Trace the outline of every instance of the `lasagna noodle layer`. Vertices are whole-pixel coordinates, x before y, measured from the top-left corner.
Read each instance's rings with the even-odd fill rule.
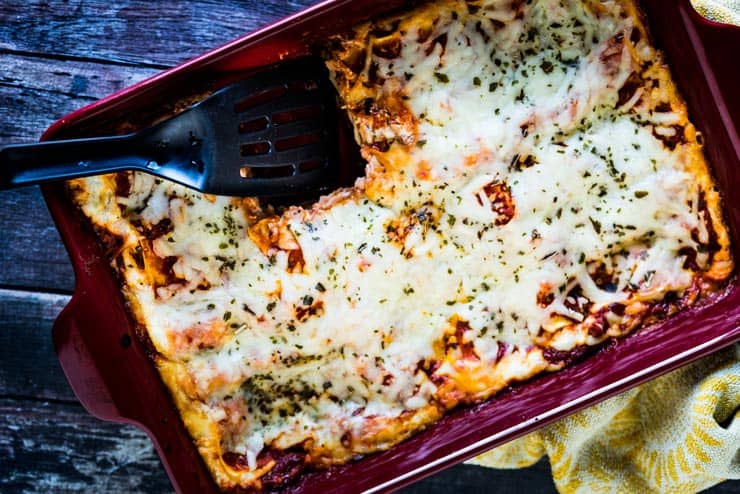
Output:
[[[522,0],[441,1],[359,27],[329,41],[326,59],[340,97],[352,120],[368,168],[353,188],[335,191],[308,208],[292,207],[278,215],[255,200],[208,196],[136,172],[71,181],[72,196],[101,233],[132,310],[155,350],[155,362],[213,476],[222,489],[283,486],[307,467],[326,467],[393,446],[458,406],[486,399],[504,387],[546,371],[557,371],[589,347],[662,319],[722,288],[733,268],[728,235],[697,132],[663,62],[631,1]]]

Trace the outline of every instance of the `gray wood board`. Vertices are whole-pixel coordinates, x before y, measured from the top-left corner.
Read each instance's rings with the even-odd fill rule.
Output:
[[[4,0],[0,13],[0,46],[6,53],[37,54],[45,58],[76,59],[95,61],[105,64],[117,64],[161,68],[175,64],[317,2],[317,0],[288,0],[274,1],[252,0],[239,1],[197,0],[186,2],[167,0],[120,0],[112,1],[90,0],[82,1]]]
[[[157,69],[114,65],[109,65],[86,61],[53,59],[36,56],[22,55],[4,52],[0,48],[0,63],[3,68],[0,75],[0,144],[37,141],[46,128],[61,117],[96,100],[157,73]],[[0,33],[0,47],[3,39]]]
[[[44,202],[38,186],[0,192],[0,287],[40,291],[47,291],[71,293],[74,286],[74,275],[70,261]],[[0,86],[0,96],[3,90]]]
[[[39,402],[0,399],[0,415],[5,419],[0,422],[0,451],[4,457],[0,469],[0,492],[168,492],[172,489],[151,442],[145,434],[133,426],[102,422],[90,416],[79,404]]]
[[[54,352],[51,334],[52,322],[69,300],[69,296],[63,295],[0,289],[0,397],[6,397],[74,402],[77,401],[67,382]]]
[[[97,492],[164,493],[171,492],[172,488],[150,441],[144,433],[132,426],[102,422],[88,415],[78,404],[32,403],[0,399],[0,414],[5,418],[0,424],[0,451],[3,455],[0,479],[0,492]],[[486,469],[474,466],[459,466],[422,481],[404,490],[407,494],[492,491],[509,492],[520,489],[532,494],[556,492],[549,478],[549,466],[545,460],[532,467],[513,471]]]

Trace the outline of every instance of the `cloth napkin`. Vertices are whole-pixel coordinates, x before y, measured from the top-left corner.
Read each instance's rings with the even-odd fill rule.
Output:
[[[493,468],[519,468],[531,465],[548,455],[556,488],[562,493],[694,493],[728,479],[740,479],[740,345],[735,345],[559,421],[475,458],[470,463]],[[693,0],[694,5],[700,13],[713,20],[740,25],[740,0]]]
[[[532,465],[545,455],[549,457],[555,486],[562,493],[691,493],[700,491],[729,478],[740,479],[740,345],[735,345],[559,421],[553,424],[477,457],[470,463],[497,468],[517,468]]]
[[[740,25],[740,0],[691,0],[697,11],[706,17],[713,20],[730,24]]]

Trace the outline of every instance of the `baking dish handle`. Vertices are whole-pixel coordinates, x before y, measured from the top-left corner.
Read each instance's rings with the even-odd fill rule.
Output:
[[[80,327],[83,323],[78,318],[84,311],[84,302],[79,295],[75,294],[57,318],[52,328],[54,345],[59,361],[67,379],[75,395],[88,412],[103,420],[120,421],[122,418],[115,404],[108,387],[99,372],[96,364],[80,331]]]
[[[740,26],[720,23],[708,19],[702,16],[694,9],[689,0],[684,0],[681,13],[687,28],[687,33],[693,44],[702,67],[697,67],[705,72],[714,99],[717,103],[722,118],[728,129],[733,129],[735,135],[731,136],[736,150],[740,156],[740,89],[738,85],[740,79],[740,64],[738,60],[740,56]]]

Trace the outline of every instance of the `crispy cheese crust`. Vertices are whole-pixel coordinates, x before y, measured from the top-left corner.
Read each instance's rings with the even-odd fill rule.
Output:
[[[342,102],[351,118],[368,169],[353,188],[336,191],[309,208],[293,207],[278,215],[255,200],[203,195],[143,174],[120,174],[70,181],[71,195],[99,232],[144,337],[154,346],[154,361],[214,479],[223,490],[284,487],[306,469],[345,463],[362,455],[387,449],[439,419],[454,407],[487,399],[504,387],[546,371],[559,370],[590,347],[666,318],[725,286],[733,270],[730,241],[700,141],[659,52],[654,49],[633,1],[519,0],[441,1],[355,28],[327,43],[326,61]]]

